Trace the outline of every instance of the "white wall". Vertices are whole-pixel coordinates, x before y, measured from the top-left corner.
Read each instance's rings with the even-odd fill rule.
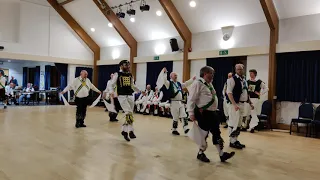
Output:
[[[244,47],[261,46],[265,45],[265,46],[269,45],[269,33],[270,33],[268,24],[266,22],[264,23],[260,23],[248,25],[243,26],[235,27],[231,38],[234,40],[234,44],[233,48]],[[201,33],[193,34],[192,45],[193,51],[202,51],[222,49],[220,45],[223,36],[221,30],[215,30],[213,31],[203,32]]]
[[[100,59],[103,60],[112,60],[113,58],[113,54],[118,52],[119,54],[119,58],[116,59],[129,59],[130,57],[130,49],[128,45],[121,45],[119,46],[112,46],[101,48],[101,55]]]
[[[320,14],[314,14],[316,15],[311,15],[298,17],[294,18],[284,19],[280,21],[279,38],[279,43],[287,43],[305,41],[320,40],[320,29],[319,22]]]
[[[139,89],[145,89],[146,85],[146,81],[147,69],[147,63],[139,63],[137,64],[136,79],[136,84]]]
[[[19,1],[0,0],[0,42],[16,42],[18,41],[20,16],[20,6]]]
[[[191,68],[190,75],[191,77],[195,76],[199,77],[200,75],[200,69],[205,66],[206,66],[206,59],[201,59],[199,60],[192,60],[191,62],[191,66],[190,70]]]
[[[68,67],[67,83],[70,84],[76,77],[75,78],[76,67],[84,67],[93,68],[92,66],[78,65],[69,64]]]
[[[178,52],[172,52],[170,44],[170,39],[172,38],[166,38],[168,39],[163,39],[150,41],[138,42],[138,56],[157,56],[157,54],[155,52],[155,47],[156,49],[159,45],[164,47],[164,54],[169,54],[176,53]],[[184,43],[181,37],[173,37],[176,38],[180,49],[183,49]]]
[[[18,30],[17,42],[0,42],[0,45],[4,46],[6,52],[36,55],[59,57],[77,59],[93,59],[93,54],[74,33],[64,21],[61,17],[56,14],[55,10],[47,6],[40,5],[23,1],[20,1],[20,11],[2,11],[5,15],[5,17],[10,16],[19,16],[19,23],[15,23],[6,27],[7,23],[0,21],[0,25],[5,33],[14,29]],[[13,34],[3,33],[2,35],[2,39],[12,39]],[[1,6],[3,2],[0,2]]]

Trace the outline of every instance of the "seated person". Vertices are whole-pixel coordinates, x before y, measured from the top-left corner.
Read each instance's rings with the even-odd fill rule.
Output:
[[[26,97],[26,104],[29,104],[30,98],[33,91],[34,93],[34,88],[33,88],[31,83],[29,83],[27,84],[27,88],[26,88],[22,91],[24,92],[19,98],[18,104],[16,105],[19,105],[23,99],[24,98]]]
[[[163,93],[161,90],[160,92],[157,86],[155,89],[155,92],[152,100],[152,104],[154,108],[154,112],[153,113],[154,115],[158,115],[158,111],[159,105],[163,97]]]
[[[135,102],[137,112],[140,113],[141,111],[141,107],[146,98],[147,98],[146,93],[145,91],[142,91],[139,97]]]
[[[14,91],[15,85],[14,83],[11,83],[5,87],[6,102],[8,103],[4,105],[6,106],[7,104],[9,105],[10,105],[9,103],[9,99],[11,99],[13,103],[14,102],[16,104],[17,104],[14,94],[13,89]]]
[[[165,101],[161,101],[159,104],[159,115],[162,117],[171,117],[170,108],[171,105],[169,100]]]
[[[149,89],[148,90],[148,86],[150,89],[151,87],[152,86],[148,85],[146,90],[146,94],[147,98],[146,97],[142,104],[143,106],[141,110],[141,113],[145,114],[143,115],[148,115],[150,114],[150,110],[152,102],[154,97],[154,94],[153,90]]]

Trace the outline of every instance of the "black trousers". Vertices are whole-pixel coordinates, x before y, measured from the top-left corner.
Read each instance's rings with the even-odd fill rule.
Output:
[[[0,100],[2,101],[6,100],[5,91],[5,89],[3,88],[1,89],[0,90]]]
[[[220,121],[220,119],[216,111],[209,111],[205,110],[202,112],[200,112],[198,108],[195,108],[194,114],[195,112],[195,118],[197,119],[199,127],[203,130],[208,131],[212,134],[212,141],[214,145],[219,144],[219,140],[221,140]]]
[[[110,120],[116,120],[117,116],[119,111],[122,110],[121,106],[117,97],[115,97],[114,99],[113,97],[115,108],[115,109],[117,112],[118,113],[110,112],[109,113]]]
[[[75,101],[77,107],[76,112],[76,120],[78,123],[82,123],[83,125],[84,121],[84,120],[86,116],[87,107],[88,103],[88,97],[79,98],[77,97],[76,96]]]

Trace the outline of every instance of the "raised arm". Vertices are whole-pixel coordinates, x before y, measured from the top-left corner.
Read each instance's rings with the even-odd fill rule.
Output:
[[[109,92],[110,93],[114,93],[114,88],[116,87],[116,83],[118,78],[118,73],[114,73],[113,77],[107,84],[107,88]]]
[[[181,84],[182,86],[182,88],[187,88],[191,85],[193,85],[191,84],[195,81],[193,80],[196,80],[196,76],[194,76],[194,77]]]
[[[160,102],[162,100],[163,96],[163,92],[161,90],[160,92],[160,96],[159,94],[158,101]]]
[[[74,90],[74,85],[76,82],[77,78],[75,79],[74,79],[72,83],[67,85],[63,91],[61,93],[63,94],[70,90]]]
[[[163,68],[158,77],[157,82],[158,83],[156,83],[159,88],[160,88],[164,85],[167,89],[169,89],[170,83],[167,79],[167,69],[165,68]]]

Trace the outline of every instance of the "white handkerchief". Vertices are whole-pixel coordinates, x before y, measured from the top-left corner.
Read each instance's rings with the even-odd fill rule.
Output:
[[[89,108],[92,108],[98,104],[100,100],[101,96],[101,93],[99,96],[93,103]]]
[[[164,74],[162,71],[159,75],[157,80],[156,85],[159,89],[162,88],[163,84],[164,86],[164,80],[165,82],[164,78]]]
[[[193,127],[192,128],[188,133],[189,138],[193,140],[200,148],[201,146],[201,149],[205,150],[207,148],[207,144],[205,138],[208,134],[210,132],[202,130],[197,124],[198,123],[193,123]]]
[[[103,99],[103,101],[105,105],[109,112],[112,112],[117,113],[114,107],[114,105],[109,103]]]
[[[67,101],[64,96],[60,94],[61,97],[63,101],[65,106],[70,106],[70,105]]]

